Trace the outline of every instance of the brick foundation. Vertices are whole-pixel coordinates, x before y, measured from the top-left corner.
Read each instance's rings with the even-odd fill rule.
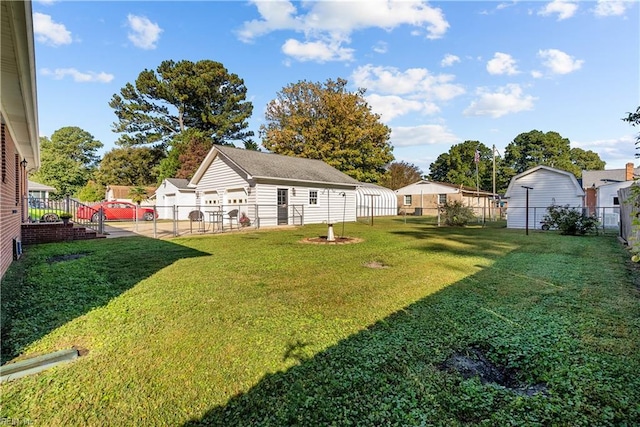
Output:
[[[22,241],[23,245],[44,243],[61,242],[92,239],[105,237],[83,227],[74,226],[72,223],[67,224],[59,223],[34,223],[32,224],[22,224]]]

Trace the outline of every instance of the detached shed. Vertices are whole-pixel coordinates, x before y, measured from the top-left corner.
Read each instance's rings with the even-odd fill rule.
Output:
[[[541,229],[540,222],[546,213],[547,208],[552,205],[565,206],[576,208],[583,208],[584,191],[572,173],[547,166],[539,165],[515,176],[511,180],[505,195],[508,200],[507,217],[507,228],[513,228],[522,229],[526,227],[527,205],[527,192],[528,194],[528,228],[533,229]]]
[[[361,183],[321,161],[241,149],[226,146],[214,145],[190,181],[189,186],[195,188],[203,209],[205,213],[222,212],[225,216],[234,213],[246,214],[254,224],[261,226],[298,225],[318,223],[352,222],[356,220],[355,209],[355,191]]]
[[[397,214],[398,207],[396,195],[393,190],[373,184],[367,183],[363,183],[356,189],[356,217],[386,216],[392,216]]]
[[[174,219],[174,210],[177,210],[177,220],[188,220],[188,213],[196,208],[197,204],[195,188],[189,186],[189,180],[176,178],[168,178],[163,180],[160,186],[156,189],[155,193],[156,205],[158,213],[160,219]]]

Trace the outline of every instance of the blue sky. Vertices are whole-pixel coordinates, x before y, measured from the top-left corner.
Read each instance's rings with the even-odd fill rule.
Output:
[[[118,135],[111,130],[116,117],[107,102],[144,69],[155,69],[164,60],[215,60],[243,79],[255,111],[249,123],[258,140],[258,128],[264,121],[265,107],[284,86],[303,80],[318,82],[340,78],[348,79],[350,89],[365,88],[368,102],[392,130],[391,140],[396,160],[413,163],[427,173],[430,163],[454,144],[476,139],[490,147],[494,144],[500,153],[518,134],[532,130],[556,131],[571,141],[571,146],[596,151],[607,164],[607,169],[620,168],[635,158],[634,138],[639,131],[620,119],[640,105],[640,6],[637,1],[511,1],[507,2],[449,1],[445,2],[361,0],[357,1],[258,1],[128,2],[33,1],[40,134],[47,137],[63,126],[80,126],[106,145],[101,154],[114,148]]]

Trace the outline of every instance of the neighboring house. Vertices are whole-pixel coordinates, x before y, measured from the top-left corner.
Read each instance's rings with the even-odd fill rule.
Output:
[[[393,190],[373,184],[367,183],[361,183],[356,192],[356,217],[386,216],[397,215],[398,207],[396,194]]]
[[[196,189],[189,186],[189,180],[176,178],[166,178],[155,191],[155,201],[159,219],[174,219],[174,210],[175,212],[175,219],[182,220],[187,220],[189,212],[197,208]]]
[[[136,186],[110,185],[106,187],[106,194],[105,201],[120,201],[132,203],[132,200],[130,194],[131,189],[136,188]],[[154,187],[144,187],[149,198],[152,197],[155,192],[156,188]],[[151,205],[148,199],[140,204],[144,205]]]
[[[222,212],[225,217],[233,212],[246,215],[259,226],[294,225],[317,223],[351,222],[356,220],[356,189],[361,183],[321,161],[273,154],[224,146],[214,145],[190,181],[189,186],[196,189],[198,200],[204,212]]]
[[[595,214],[600,222],[606,227],[618,227],[620,223],[620,205],[617,190],[628,187],[633,183],[635,177],[640,176],[640,168],[634,168],[634,163],[628,162],[624,169],[616,169],[592,171],[586,170],[582,171],[582,186],[585,191],[585,204],[588,209],[588,214]]]
[[[0,50],[1,63],[0,72],[0,137],[1,141],[0,158],[1,179],[0,184],[0,279],[4,275],[11,263],[21,252],[22,231],[20,226],[28,217],[26,202],[27,196],[27,171],[40,167],[39,139],[33,26],[31,2],[3,1],[0,4],[1,29]]]
[[[588,210],[597,216],[600,223],[605,227],[619,227],[620,223],[620,198],[618,194],[618,190],[629,187],[633,184],[634,181],[624,181],[622,182],[614,182],[599,186],[596,192],[595,211]]]
[[[43,199],[47,199],[50,197],[50,193],[54,193],[58,190],[56,188],[43,184],[35,182],[28,180],[28,194],[29,198]]]
[[[535,229],[541,229],[540,222],[547,212],[547,208],[552,205],[582,208],[583,204],[584,192],[577,180],[572,173],[547,166],[539,165],[513,177],[510,182],[505,196],[508,200],[507,217],[507,228],[526,228],[528,215],[528,228]]]
[[[422,180],[401,188],[395,191],[399,208],[398,214],[407,214],[420,215],[424,214],[437,215],[437,208],[448,202],[460,201],[464,206],[473,207],[475,214],[481,214],[484,209],[489,209],[492,205],[494,198],[493,193],[453,184],[424,180]]]

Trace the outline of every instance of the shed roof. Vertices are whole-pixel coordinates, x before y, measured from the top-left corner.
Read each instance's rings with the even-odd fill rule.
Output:
[[[111,186],[107,186],[107,192],[111,191],[113,199],[130,199],[131,197],[129,193],[131,189],[137,187],[135,186],[109,185]],[[145,190],[147,195],[150,196],[154,194],[156,190],[156,187],[143,187]]]
[[[426,194],[453,193],[461,193],[465,195],[473,194],[474,195],[479,194],[485,196],[491,196],[493,193],[480,190],[479,191],[475,188],[448,183],[426,180],[422,180],[406,186],[399,189],[395,190],[396,194],[402,195],[417,194],[423,192]],[[423,191],[428,188],[433,191]]]
[[[584,195],[584,191],[578,182],[575,176],[570,172],[554,168],[544,165],[538,165],[519,174],[514,176],[511,180],[505,194],[505,198],[511,197],[512,193],[518,188],[516,182],[520,179],[526,176],[534,173],[541,170],[545,170],[566,177],[566,179],[569,179],[576,190],[576,195]]]
[[[179,189],[189,189],[188,184],[189,186],[189,181],[188,179],[174,178],[166,178],[166,181],[170,183],[174,186]]]
[[[602,185],[611,183],[628,181],[626,179],[626,169],[622,168],[623,169],[595,170],[584,170],[582,173],[582,184],[583,188],[596,188]],[[635,176],[640,176],[640,168],[634,168],[633,172]]]
[[[361,185],[358,181],[332,167],[320,160],[309,159],[235,148],[227,146],[214,145],[194,175],[190,183],[196,186],[215,158],[219,156],[233,163],[245,173],[249,179],[276,179],[288,181],[297,181],[334,184],[345,184],[355,186]]]
[[[54,192],[58,190],[54,187],[28,180],[28,190],[41,191],[47,191]]]

